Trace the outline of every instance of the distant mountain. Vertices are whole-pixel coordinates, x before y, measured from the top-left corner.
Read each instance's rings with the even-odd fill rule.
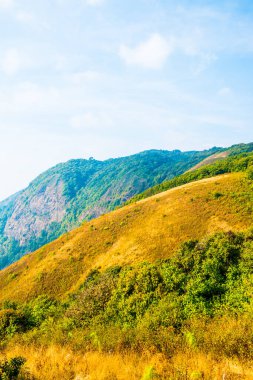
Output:
[[[77,226],[84,220],[89,220],[114,209],[135,195],[140,193],[153,186],[161,183],[187,171],[208,157],[223,151],[225,149],[215,147],[209,150],[184,152],[178,150],[172,151],[152,150],[126,157],[103,161],[78,159],[59,164],[40,175],[24,190],[14,195],[0,203],[0,269],[17,260],[26,253],[31,252]]]

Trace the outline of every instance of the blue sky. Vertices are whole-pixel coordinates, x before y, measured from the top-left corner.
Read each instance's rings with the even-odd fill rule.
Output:
[[[93,156],[98,159],[121,156],[152,148],[191,150],[253,141],[252,117],[253,113],[253,2],[249,0],[212,0],[57,0],[0,0],[0,165],[1,177],[0,200],[26,186],[37,174],[55,164],[73,158]]]

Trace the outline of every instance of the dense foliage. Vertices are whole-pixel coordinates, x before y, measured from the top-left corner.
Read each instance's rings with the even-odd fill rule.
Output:
[[[67,316],[73,319],[73,324],[86,326],[98,321],[106,324],[111,323],[126,328],[145,324],[152,329],[164,326],[180,327],[184,321],[200,315],[212,317],[217,314],[221,315],[229,312],[238,314],[241,310],[246,310],[251,302],[252,280],[253,268],[252,264],[253,236],[252,232],[245,234],[235,234],[231,232],[217,234],[204,241],[190,241],[185,243],[177,254],[172,259],[155,263],[144,263],[134,266],[119,268],[113,268],[103,273],[95,272],[90,275],[86,282],[81,288],[78,294],[74,295],[66,313]]]
[[[27,360],[22,357],[14,357],[9,360],[5,359],[5,360],[0,361],[0,379],[3,380],[33,380],[33,378],[26,369],[23,369],[24,364]]]
[[[66,163],[58,165],[44,173],[34,180],[27,189],[8,199],[0,204],[0,269],[17,260],[27,252],[31,252],[45,244],[52,241],[65,232],[77,226],[84,220],[88,220],[107,212],[120,205],[135,195],[154,185],[162,182],[184,172],[208,156],[222,149],[216,148],[201,152],[161,151],[156,150],[146,151],[132,156],[102,161],[98,161],[91,158],[87,160],[72,160]]]
[[[80,348],[95,348],[99,350],[110,350],[132,348],[139,349],[156,347],[156,350],[171,353],[179,343],[189,344],[218,355],[221,349],[220,337],[211,333],[213,328],[224,324],[227,318],[241,324],[241,328],[223,350],[226,356],[253,357],[253,334],[242,336],[252,324],[253,258],[253,231],[247,233],[218,233],[205,240],[185,242],[173,259],[151,263],[146,262],[133,266],[111,268],[102,273],[97,270],[91,272],[79,290],[64,301],[59,301],[43,296],[21,305],[11,301],[5,302],[0,315],[0,332],[3,345],[10,340],[30,342],[70,344]],[[223,329],[224,338],[230,333],[231,324]]]

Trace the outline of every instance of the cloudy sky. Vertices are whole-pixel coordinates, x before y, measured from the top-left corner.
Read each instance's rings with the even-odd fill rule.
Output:
[[[40,172],[57,163],[73,158],[87,158],[91,156],[100,159],[125,155],[152,148],[191,150],[253,141],[253,91],[253,0],[34,0],[0,0],[0,165],[1,175],[0,200],[24,187]]]

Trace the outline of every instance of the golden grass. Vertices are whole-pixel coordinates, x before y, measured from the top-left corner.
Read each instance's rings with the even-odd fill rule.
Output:
[[[133,353],[129,353],[124,355],[116,354],[104,354],[97,352],[78,353],[66,348],[57,346],[51,346],[47,348],[25,347],[17,346],[12,348],[5,354],[7,358],[18,356],[23,356],[27,359],[26,366],[33,375],[39,380],[64,379],[86,380],[133,379],[140,380],[146,369],[150,366],[155,366],[159,367],[161,354],[156,355],[144,354],[140,356]]]
[[[5,299],[20,300],[30,299],[40,294],[46,294],[60,298],[65,297],[68,292],[73,291],[82,283],[89,272],[95,268],[104,269],[111,266],[128,264],[170,257],[180,245],[185,240],[202,238],[217,231],[225,231],[232,230],[236,231],[248,229],[252,224],[252,208],[246,206],[247,202],[252,204],[251,200],[247,194],[251,191],[243,174],[238,173],[221,176],[192,183],[167,191],[112,212],[88,223],[83,224],[80,228],[66,234],[54,242],[23,258],[8,268],[0,272],[0,301]],[[223,194],[217,199],[214,194]]]
[[[216,380],[243,379],[248,380],[253,379],[253,369],[248,365],[242,364],[236,361],[226,360],[216,360],[210,356],[192,351],[179,352],[168,360],[163,354],[155,353],[136,353],[130,352],[125,354],[90,352],[83,353],[75,352],[68,348],[57,346],[42,347],[28,346],[16,346],[8,348],[8,351],[0,353],[0,359],[18,356],[24,356],[27,360],[26,367],[33,376],[38,380],[127,380],[150,380],[153,378],[158,378],[162,380],[194,380],[201,379]]]

